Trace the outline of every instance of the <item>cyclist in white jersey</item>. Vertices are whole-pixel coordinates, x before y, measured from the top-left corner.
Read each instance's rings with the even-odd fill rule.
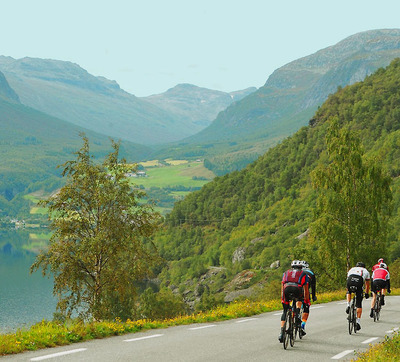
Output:
[[[356,296],[357,318],[357,330],[361,329],[360,321],[362,313],[362,303],[364,288],[364,284],[366,285],[365,296],[366,300],[369,298],[370,282],[370,274],[366,268],[364,263],[358,262],[355,267],[351,268],[348,272],[347,277],[347,305],[346,312],[348,315],[350,308],[351,295],[348,288],[351,286],[356,286]]]

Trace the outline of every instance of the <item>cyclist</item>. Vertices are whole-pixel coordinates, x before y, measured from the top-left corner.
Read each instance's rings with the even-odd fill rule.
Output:
[[[314,273],[310,270],[309,265],[306,261],[302,261],[303,265],[303,271],[308,275],[309,281],[309,291],[312,296],[313,303],[317,300],[316,291],[316,277]],[[303,336],[306,335],[305,327],[309,316],[310,303],[306,304],[305,302],[304,304],[304,310],[302,318],[301,328],[301,332]]]
[[[283,307],[283,312],[281,318],[281,331],[278,339],[282,344],[283,340],[283,331],[286,315],[288,311],[292,300],[296,300],[296,308],[298,312],[304,299],[305,304],[309,304],[308,275],[302,270],[303,266],[302,262],[298,260],[293,260],[291,264],[291,269],[288,270],[283,274],[281,290],[281,299]]]
[[[372,267],[372,272],[373,272],[377,269],[379,268],[381,263],[385,263],[384,259],[383,258],[379,258],[378,261],[379,262]],[[382,290],[382,296],[383,294],[382,300],[382,304],[381,304],[382,306],[385,305],[384,297],[386,294],[386,288]],[[386,268],[388,271],[389,273],[389,269],[387,266]]]
[[[371,308],[370,317],[373,318],[373,310],[377,295],[380,290],[387,290],[389,294],[391,292],[390,287],[390,275],[387,269],[387,265],[382,262],[379,267],[374,270],[372,276],[372,283],[371,287],[372,293]],[[384,306],[384,296],[382,293],[382,301],[381,305]]]
[[[360,321],[362,313],[362,304],[364,283],[366,285],[365,298],[367,299],[369,298],[370,280],[370,274],[366,268],[365,269],[365,264],[361,262],[357,262],[356,266],[352,268],[348,271],[347,278],[347,304],[346,313],[349,314],[350,309],[351,293],[349,292],[350,286],[356,286],[356,296],[357,318],[357,330],[361,329]]]

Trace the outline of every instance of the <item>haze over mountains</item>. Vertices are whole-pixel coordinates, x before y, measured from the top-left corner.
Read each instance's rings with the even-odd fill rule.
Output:
[[[147,145],[165,143],[181,139],[199,131],[209,124],[219,112],[235,100],[230,95],[203,88],[191,97],[190,92],[194,93],[195,87],[177,87],[165,96],[169,103],[174,102],[175,108],[169,105],[163,106],[166,102],[161,101],[162,95],[155,96],[142,99],[126,92],[120,88],[118,84],[103,77],[95,77],[77,65],[70,62],[32,58],[14,59],[10,57],[0,56],[0,69],[4,74],[11,87],[18,95],[23,104],[74,124],[109,136]],[[178,101],[184,106],[178,106]],[[182,102],[183,97],[187,102]]]

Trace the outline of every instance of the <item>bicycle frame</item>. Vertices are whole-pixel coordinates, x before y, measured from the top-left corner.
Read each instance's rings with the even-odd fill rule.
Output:
[[[357,331],[357,317],[356,298],[356,294],[354,291],[350,291],[349,290],[350,294],[354,294],[351,301],[349,314],[348,317],[348,324],[349,334],[351,335],[354,330],[354,333],[358,332]]]

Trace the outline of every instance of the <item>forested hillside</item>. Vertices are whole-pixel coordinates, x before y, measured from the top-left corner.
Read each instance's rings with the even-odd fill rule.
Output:
[[[1,127],[0,138],[0,215],[6,215],[29,214],[29,209],[23,207],[24,201],[16,195],[23,192],[27,193],[40,189],[54,191],[59,185],[61,181],[57,166],[72,158],[72,153],[79,149],[82,141],[79,135],[82,131],[92,140],[94,153],[99,157],[107,154],[112,146],[107,137],[58,119],[15,102],[15,93],[11,92],[12,100],[0,97],[0,123]],[[139,161],[147,151],[146,146],[138,146],[128,142],[123,142],[121,148],[122,154],[132,161]]]
[[[318,164],[327,162],[325,135],[333,118],[338,118],[341,127],[348,127],[360,137],[367,156],[377,159],[392,177],[393,206],[394,210],[387,242],[388,250],[385,256],[390,262],[400,257],[399,227],[400,182],[398,177],[400,173],[400,60],[396,59],[389,67],[380,69],[363,81],[339,90],[328,98],[305,127],[267,152],[256,161],[244,169],[215,179],[200,190],[189,195],[182,201],[178,202],[167,218],[165,229],[154,239],[163,257],[167,260],[168,266],[161,271],[159,277],[163,284],[181,285],[183,291],[193,284],[204,284],[204,278],[198,279],[210,267],[223,268],[222,279],[206,286],[212,293],[221,292],[236,273],[251,269],[257,275],[261,274],[268,279],[273,277],[269,267],[275,260],[280,260],[281,268],[287,267],[294,256],[313,258],[317,252],[309,250],[307,237],[315,208],[316,192],[311,186],[310,174]],[[378,256],[366,250],[360,255],[369,266]],[[385,239],[378,241],[385,250]],[[316,272],[322,274],[315,260]]]

